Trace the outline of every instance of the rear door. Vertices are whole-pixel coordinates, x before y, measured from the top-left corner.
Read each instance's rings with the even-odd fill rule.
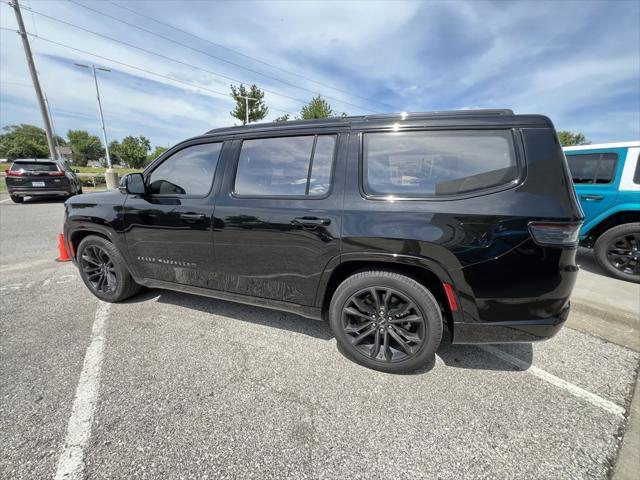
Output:
[[[285,135],[269,136],[254,135],[235,142],[235,160],[228,164],[223,185],[216,207],[215,250],[221,289],[229,292],[313,306],[319,279],[328,262],[339,254],[344,180],[344,151],[347,145],[346,139],[337,129],[310,134],[306,131],[289,132]]]
[[[128,195],[124,205],[125,236],[128,250],[138,276],[150,279],[209,288],[215,267],[212,232],[212,222],[214,211],[215,174],[223,148],[223,142],[205,142],[199,141],[182,145],[176,148],[145,173],[146,195]]]
[[[600,149],[584,151],[566,151],[565,153],[579,200],[585,216],[582,233],[586,233],[593,225],[594,220],[608,209],[615,205],[617,200],[619,183],[626,153],[626,149]]]

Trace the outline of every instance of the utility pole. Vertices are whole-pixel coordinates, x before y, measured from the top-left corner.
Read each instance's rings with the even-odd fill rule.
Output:
[[[52,134],[55,148],[58,159],[62,157],[60,153],[60,147],[57,136],[49,102],[45,92],[44,98],[47,110],[48,116],[49,117],[52,130]]]
[[[25,52],[30,73],[35,90],[41,113],[44,123],[48,146],[52,160],[57,160],[57,155],[54,146],[52,130],[44,99],[43,93],[38,79],[37,72],[33,59],[28,37],[22,17],[18,0],[14,0],[9,4],[14,10],[20,34]]]
[[[107,72],[111,72],[110,69],[103,67],[97,67],[93,63],[91,66],[77,63],[74,65],[84,68],[91,69],[94,81],[99,114],[101,122],[101,127],[103,136],[105,152],[108,167],[105,173],[105,178],[108,190],[118,187],[118,175],[112,167],[109,151],[103,112],[101,102],[97,77],[97,70]]]
[[[239,96],[236,97],[245,99],[245,125],[249,123],[249,101],[256,101],[260,100],[252,97],[237,95]]]

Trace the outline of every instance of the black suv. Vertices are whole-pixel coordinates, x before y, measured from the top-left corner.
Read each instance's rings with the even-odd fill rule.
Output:
[[[66,161],[53,161],[46,159],[21,159],[14,161],[10,168],[5,171],[7,189],[12,201],[16,203],[22,203],[27,196],[70,196],[82,193],[82,183]]]
[[[113,302],[128,298],[141,286],[169,289],[278,309],[317,319],[328,319],[339,344],[347,355],[366,366],[389,372],[406,372],[420,367],[435,354],[446,325],[454,343],[525,342],[551,337],[560,329],[569,312],[569,299],[578,271],[575,261],[578,232],[583,218],[552,122],[542,115],[515,115],[510,110],[369,116],[220,128],[172,147],[139,174],[126,175],[119,190],[75,197],[66,202],[65,239],[86,285],[98,298]]]

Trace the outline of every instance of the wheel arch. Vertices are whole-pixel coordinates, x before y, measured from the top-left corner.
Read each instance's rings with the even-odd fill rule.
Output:
[[[369,270],[383,270],[401,274],[416,280],[427,288],[435,297],[439,305],[450,334],[453,335],[454,315],[449,305],[443,283],[453,283],[442,266],[431,260],[416,257],[386,254],[351,255],[347,254],[337,258],[327,266],[317,293],[316,305],[321,307],[323,318],[326,319],[330,302],[335,291],[342,281],[356,273]]]
[[[627,223],[633,223],[640,222],[640,210],[628,209],[623,209],[610,214],[604,218],[597,221],[588,231],[584,240],[587,246],[592,247],[597,239],[606,231],[613,227]]]

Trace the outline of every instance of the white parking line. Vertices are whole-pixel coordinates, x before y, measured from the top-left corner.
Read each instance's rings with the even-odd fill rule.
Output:
[[[581,388],[528,363],[501,350],[490,345],[479,345],[479,348],[535,376],[564,390],[575,396],[618,416],[624,416],[625,410],[624,408],[595,394]]]
[[[4,203],[9,201],[11,200],[9,197],[8,199],[0,200],[0,203]]]
[[[97,307],[90,342],[86,352],[82,371],[76,393],[70,419],[68,425],[64,448],[59,458],[55,480],[79,480],[84,478],[84,451],[90,437],[93,418],[98,396],[105,338],[105,325],[108,319],[110,304],[100,301]]]

